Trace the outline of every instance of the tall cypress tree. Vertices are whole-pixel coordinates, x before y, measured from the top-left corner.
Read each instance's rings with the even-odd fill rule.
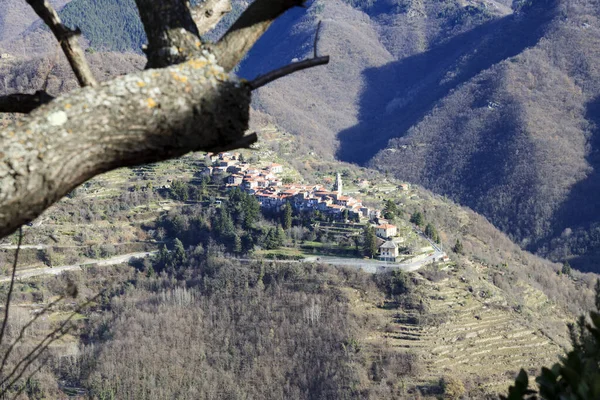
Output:
[[[375,229],[371,226],[365,226],[364,233],[364,237],[363,252],[365,256],[373,258],[378,254],[377,239],[375,233]]]
[[[292,208],[289,202],[286,202],[285,206],[284,207],[282,221],[283,228],[286,230],[290,229],[292,225],[292,221],[293,213]]]

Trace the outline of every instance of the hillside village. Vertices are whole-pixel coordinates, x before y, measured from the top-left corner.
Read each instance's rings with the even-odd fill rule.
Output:
[[[284,179],[279,175],[283,173],[283,165],[271,163],[263,167],[259,167],[246,162],[240,153],[229,153],[207,154],[205,161],[206,166],[200,171],[202,175],[209,176],[215,181],[223,181],[228,189],[239,188],[255,197],[259,203],[262,210],[268,212],[280,212],[288,202],[295,213],[317,213],[329,220],[352,224],[363,224],[369,226],[373,226],[379,250],[379,260],[389,262],[396,262],[400,255],[400,246],[406,240],[398,235],[398,228],[382,217],[381,210],[365,206],[361,200],[348,195],[344,195],[342,177],[338,172],[332,190],[328,190],[323,184],[308,184],[284,183]]]

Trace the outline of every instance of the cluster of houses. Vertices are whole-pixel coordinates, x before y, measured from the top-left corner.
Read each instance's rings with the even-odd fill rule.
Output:
[[[283,171],[283,166],[272,163],[260,169],[245,162],[239,153],[221,153],[217,154],[207,154],[206,165],[200,173],[211,176],[221,176],[225,179],[227,187],[238,187],[256,198],[263,210],[278,211],[288,202],[296,212],[303,212],[318,211],[337,219],[372,220],[380,223],[375,229],[380,251],[380,261],[395,261],[399,255],[399,244],[405,240],[397,236],[397,226],[388,223],[381,218],[381,211],[367,207],[358,199],[343,195],[343,182],[340,174],[337,175],[333,190],[326,190],[323,185],[284,184],[279,176]]]
[[[263,209],[275,211],[280,210],[286,203],[290,203],[293,209],[299,212],[316,211],[332,216],[337,219],[345,217],[349,219],[378,219],[381,211],[364,206],[360,200],[342,194],[343,184],[339,173],[332,191],[326,190],[323,185],[283,184],[279,174],[283,172],[283,167],[278,164],[271,164],[259,169],[243,161],[239,153],[220,153],[215,155],[210,154],[206,160],[209,165],[200,172],[207,175],[231,174],[226,178],[227,187],[239,187],[248,193],[254,195]]]

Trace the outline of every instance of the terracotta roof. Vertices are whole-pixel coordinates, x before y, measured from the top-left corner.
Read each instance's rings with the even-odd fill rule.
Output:
[[[386,229],[398,228],[394,225],[390,224],[382,224],[384,225],[380,225],[375,228],[380,229],[385,229],[388,230]]]
[[[382,245],[381,244],[380,248],[385,248],[396,249],[398,246],[392,241],[387,241]]]

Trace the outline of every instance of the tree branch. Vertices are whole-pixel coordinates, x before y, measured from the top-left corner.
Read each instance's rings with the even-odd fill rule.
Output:
[[[77,307],[59,326],[45,336],[43,340],[38,343],[28,354],[19,361],[9,374],[0,381],[0,389],[1,387],[0,396],[4,396],[9,389],[20,379],[30,365],[39,358],[42,353],[45,352],[52,343],[61,338],[69,332],[72,326],[68,326],[73,318],[82,312],[84,308],[90,305],[107,292],[108,289],[104,289],[93,297]],[[20,368],[21,372],[18,372]]]
[[[191,8],[192,17],[198,29],[199,34],[203,35],[212,30],[220,21],[224,16],[231,12],[232,8],[230,0],[205,0],[197,6]]]
[[[62,24],[58,15],[49,3],[45,0],[27,0],[27,2],[50,29],[59,42],[79,82],[80,86],[96,86],[97,83],[86,60],[83,52],[77,41],[77,36],[81,33],[78,31],[73,31]]]
[[[313,46],[314,54],[313,58],[318,58],[318,46],[319,36],[322,24],[322,23],[321,19],[318,23],[315,35],[314,44]]]
[[[148,40],[148,47],[144,50],[148,58],[147,68],[160,68],[184,62],[201,55],[201,43],[198,29],[192,17],[187,0],[135,0]]]
[[[273,81],[298,71],[315,67],[320,65],[324,65],[328,64],[330,60],[329,56],[323,56],[302,61],[290,64],[278,69],[272,71],[258,77],[249,83],[251,90],[255,90]]]
[[[231,71],[244,57],[257,41],[268,29],[275,19],[291,8],[304,5],[305,0],[255,0],[248,7],[235,23],[217,43],[212,47],[220,65],[227,71]]]
[[[209,151],[232,146],[241,139],[248,128],[250,97],[250,87],[228,76],[216,62],[215,57],[205,51],[206,56],[181,64],[158,70],[148,70],[119,77],[96,88],[88,87],[74,91],[38,108],[28,115],[0,131],[0,237],[8,235],[23,224],[36,218],[48,207],[87,179],[115,168],[154,162],[180,156],[191,151]]]
[[[275,19],[291,7],[303,5],[304,0],[255,0],[219,42],[211,47],[201,44],[186,0],[136,0],[149,40],[148,50],[149,65],[171,66],[129,74],[93,87],[84,87],[46,103],[0,131],[0,237],[10,234],[23,224],[33,220],[49,207],[80,184],[99,174],[113,169],[174,158],[192,151],[217,151],[248,146],[257,140],[255,133],[244,137],[248,128],[249,112],[252,85],[229,77],[227,72],[235,66]],[[293,65],[266,75],[253,83],[254,88],[292,72],[326,62],[327,58],[318,58]],[[27,0],[34,4],[43,0]]]
[[[5,353],[2,359],[0,366],[0,376],[2,376],[2,373],[10,355],[15,346],[19,344],[23,338],[26,331],[36,321],[41,317],[46,315],[49,310],[65,298],[63,296],[59,296],[58,298],[49,304],[42,310],[35,315],[29,322],[22,327],[17,338],[13,342],[9,347]]]
[[[255,90],[273,81],[298,71],[314,67],[316,66],[328,64],[330,60],[329,56],[318,57],[318,43],[321,26],[321,21],[319,21],[315,35],[314,44],[314,58],[290,64],[281,68],[272,71],[258,77],[249,83],[252,90]]]
[[[29,113],[40,106],[49,102],[54,98],[44,91],[38,91],[33,94],[23,94],[19,93],[0,97],[0,113]]]

